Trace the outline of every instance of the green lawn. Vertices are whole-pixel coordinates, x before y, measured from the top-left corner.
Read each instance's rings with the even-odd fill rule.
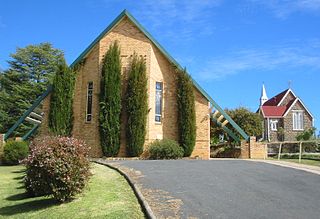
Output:
[[[318,160],[312,160],[306,159],[302,159],[301,162],[301,164],[312,165],[312,166],[316,166],[320,167],[320,161]],[[299,159],[287,158],[281,158],[280,161],[284,161],[288,162],[299,163]],[[279,160],[276,158],[268,158],[271,160]]]
[[[24,173],[24,166],[0,166],[0,218],[8,217],[13,218],[100,218],[144,218],[144,215],[138,202],[131,188],[123,177],[115,171],[101,165],[96,164],[92,164],[92,169],[93,175],[88,187],[84,192],[71,202],[60,204],[54,201],[52,198],[44,197],[31,198],[26,196],[22,181]]]
[[[320,165],[320,161],[315,160],[303,159],[301,160],[301,164],[303,164],[317,166],[319,167]],[[299,163],[299,159],[280,159],[281,161],[285,161],[290,162]]]

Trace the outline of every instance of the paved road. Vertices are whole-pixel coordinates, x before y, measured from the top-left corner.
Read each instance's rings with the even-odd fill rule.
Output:
[[[183,201],[181,216],[183,218],[193,217],[204,218],[315,218],[320,219],[320,176],[302,171],[273,165],[264,163],[240,160],[213,160],[209,161],[189,160],[170,161],[118,161],[117,163],[122,165],[142,172],[144,176],[138,180],[146,189],[159,189],[169,192],[171,196],[175,197]]]

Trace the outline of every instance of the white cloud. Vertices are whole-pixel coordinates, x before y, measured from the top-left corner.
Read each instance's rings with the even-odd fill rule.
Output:
[[[249,0],[249,1],[265,6],[273,12],[276,17],[284,19],[294,13],[301,12],[317,13],[320,12],[320,0]]]
[[[156,2],[147,0],[134,2],[136,9],[133,10],[134,14],[142,18],[145,24],[147,22],[154,32],[155,31],[161,29],[161,33],[163,34],[163,38],[175,41],[182,38],[185,41],[191,40],[194,36],[195,33],[207,36],[212,34],[214,30],[210,17],[212,12],[211,8],[217,7],[221,4],[222,0],[191,0],[187,1],[171,0],[160,0]]]
[[[267,71],[276,70],[280,72],[285,69],[294,69],[302,67],[311,70],[320,70],[320,54],[318,51],[319,45],[310,44],[308,48],[287,46],[285,47],[276,47],[268,49],[243,49],[227,54],[222,57],[212,57],[199,72],[198,77],[204,80],[217,80],[232,75],[244,73],[252,71],[259,71],[263,72]]]

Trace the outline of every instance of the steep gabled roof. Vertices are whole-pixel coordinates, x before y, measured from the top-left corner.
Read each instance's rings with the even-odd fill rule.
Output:
[[[178,69],[183,70],[182,66],[158,43],[155,39],[127,10],[123,10],[120,15],[116,17],[114,21],[104,30],[100,33],[98,37],[88,46],[70,66],[71,67],[73,67],[80,63],[82,59],[86,57],[86,56],[101,39],[107,34],[125,17],[127,17],[132,23],[136,25],[141,32],[156,46],[171,63],[177,67]],[[200,86],[193,78],[192,80],[194,85],[207,100],[212,103],[212,99],[206,91],[202,88]]]
[[[298,98],[296,98],[290,102],[292,102],[289,107],[289,103],[287,106],[288,106],[286,111],[283,116],[286,116],[290,111],[293,106],[298,102],[299,102],[311,117],[314,118],[310,111],[309,111],[305,105],[300,98],[296,97]]]
[[[169,61],[179,69],[182,70],[184,69],[181,66],[162,46],[153,38],[149,32],[144,29],[142,25],[140,25],[138,21],[126,10],[125,10],[96,38],[80,55],[69,67],[74,67],[83,60],[92,49],[103,37],[105,35],[111,31],[113,27],[114,27],[126,16],[130,21],[136,25],[141,32],[145,34],[145,35],[163,54]],[[211,106],[211,110],[214,108],[221,113],[224,117],[240,134],[244,139],[248,140],[249,137],[232,119],[206,92],[196,81],[191,78],[194,85],[205,98],[210,102]],[[31,109],[36,106],[45,98],[50,94],[52,90],[52,86],[49,86],[46,92],[44,92],[30,108],[26,113]],[[22,123],[25,118],[24,114],[12,127],[6,134],[7,137]],[[225,126],[219,122],[216,123],[221,126],[234,140],[239,141],[241,140],[235,135],[234,135],[232,131]]]
[[[312,118],[313,116],[300,99],[295,95],[291,89],[287,89],[273,97],[266,102],[260,107],[263,117],[269,117],[280,118],[286,116],[293,106],[298,102],[302,103],[301,104],[309,114]],[[290,92],[294,97],[294,99],[290,100],[285,106],[281,106],[281,104],[285,99]]]
[[[282,92],[271,98],[262,105],[264,106],[277,106],[283,99],[286,95],[289,90],[290,89],[287,89]]]

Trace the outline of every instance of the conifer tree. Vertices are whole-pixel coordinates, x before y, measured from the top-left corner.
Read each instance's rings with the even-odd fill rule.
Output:
[[[75,80],[75,72],[67,66],[67,65],[63,59],[59,65],[54,77],[53,82],[53,89],[51,95],[50,103],[49,120],[49,127],[50,131],[57,135],[67,136],[71,136],[72,132],[73,122],[73,103]]]
[[[109,48],[105,55],[103,62],[102,73],[101,85],[100,92],[100,113],[99,118],[100,136],[102,149],[105,156],[117,156],[120,148],[120,125],[121,103],[121,70],[120,49],[117,42],[114,42]]]
[[[57,67],[61,60],[64,56],[62,51],[53,47],[50,43],[42,43],[34,45],[29,45],[23,48],[17,48],[16,52],[10,55],[11,59],[8,62],[8,69],[2,69],[0,72],[0,133],[5,133],[14,123],[18,121],[25,111],[33,104],[37,97],[41,95],[47,88],[48,84],[52,83],[52,80],[57,69]],[[33,126],[33,125],[27,122],[24,122],[16,129],[11,137],[18,136],[22,136],[28,132]]]
[[[142,57],[138,58],[136,54],[134,54],[129,72],[128,83],[127,87],[126,100],[126,108],[127,120],[126,129],[127,149],[129,156],[140,156],[143,151],[144,141],[145,143],[146,127],[147,115],[148,111],[147,92],[147,86],[146,65],[144,60]]]
[[[185,69],[183,70],[177,70],[177,94],[178,116],[179,142],[180,146],[182,146],[184,150],[184,156],[190,156],[193,150],[195,145],[196,135],[196,127],[195,104],[195,100],[193,84],[191,78],[187,73]]]

